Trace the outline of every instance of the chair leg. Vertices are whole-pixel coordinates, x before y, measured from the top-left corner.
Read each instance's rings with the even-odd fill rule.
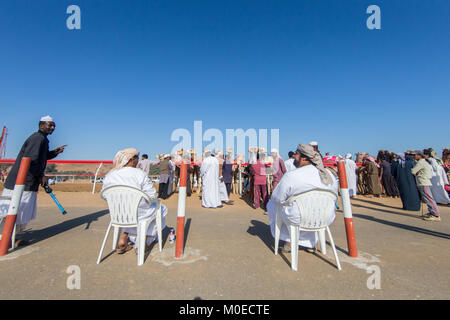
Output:
[[[291,248],[291,266],[292,270],[297,271],[298,269],[298,251],[299,231],[298,226],[292,225],[290,227]]]
[[[162,217],[161,208],[160,206],[156,213],[156,221],[157,231],[158,241],[159,251],[162,251]]]
[[[112,226],[111,227],[111,222],[108,227],[102,244],[98,258],[97,263],[98,264],[99,264],[102,256],[103,250],[105,246],[107,238],[109,234],[110,230]]]
[[[318,230],[317,233],[319,237],[320,246],[320,250],[322,253],[322,254],[326,255],[326,240],[325,229],[320,229],[322,230]]]
[[[279,242],[280,234],[282,225],[282,221],[281,217],[278,212],[277,212],[275,216],[275,242],[274,246],[275,254],[276,256],[278,254]]]
[[[120,233],[121,228],[119,227],[114,227],[114,233],[112,247],[113,250],[116,249],[118,244]]]
[[[138,224],[137,233],[138,251],[138,261],[137,265],[139,266],[143,265],[144,261],[146,242],[146,230],[147,232],[146,223],[142,222]]]
[[[15,223],[13,230],[11,240],[11,248],[14,249],[15,249],[15,245],[16,231],[16,225]]]
[[[338,270],[341,270],[341,267],[340,263],[335,246],[331,233],[329,227],[326,228],[328,234],[333,251],[337,266]]]

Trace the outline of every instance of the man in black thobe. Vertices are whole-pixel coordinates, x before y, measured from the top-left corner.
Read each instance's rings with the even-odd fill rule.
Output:
[[[39,188],[39,185],[44,186],[47,184],[48,180],[44,173],[46,168],[47,160],[52,159],[64,151],[65,145],[49,152],[49,141],[47,138],[48,135],[52,134],[55,129],[55,123],[49,115],[40,119],[39,126],[39,130],[31,135],[24,143],[8,176],[4,185],[5,189],[3,191],[2,196],[12,196],[22,158],[27,157],[31,158],[30,167],[25,182],[25,186],[16,220],[17,231],[22,231],[30,220],[34,219],[36,215],[36,194]],[[9,202],[2,201],[0,208],[2,212],[8,210]],[[21,241],[17,245],[25,245],[26,241]]]

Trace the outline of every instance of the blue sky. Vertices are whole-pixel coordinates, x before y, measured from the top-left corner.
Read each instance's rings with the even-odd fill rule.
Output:
[[[155,154],[168,152],[177,143],[170,141],[171,132],[179,127],[193,131],[194,120],[203,120],[203,128],[234,129],[263,128],[280,130],[280,150],[283,156],[300,142],[318,141],[321,151],[336,154],[363,152],[375,153],[379,148],[395,151],[433,147],[440,153],[443,147],[449,147],[450,91],[450,2],[434,0],[344,1],[311,0],[281,1],[252,0],[156,1],[37,0],[33,1],[2,0],[0,4],[0,125],[8,126],[7,158],[15,158],[24,140],[36,129],[39,117],[49,114],[55,118],[57,127],[50,139],[50,147],[69,144],[61,159],[111,159],[117,150],[132,146],[154,158]],[[366,8],[373,3],[381,7],[381,30],[368,30]],[[68,30],[66,9],[71,3],[81,7],[81,30]]]

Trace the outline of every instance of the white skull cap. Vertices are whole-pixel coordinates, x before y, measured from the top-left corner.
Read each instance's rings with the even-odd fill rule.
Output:
[[[41,117],[40,121],[45,122],[54,122],[53,118],[48,115],[47,116]]]

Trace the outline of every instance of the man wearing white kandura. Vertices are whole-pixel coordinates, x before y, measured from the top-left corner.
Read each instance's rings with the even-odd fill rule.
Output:
[[[209,149],[205,149],[204,152],[205,157],[202,162],[200,169],[200,174],[202,181],[202,206],[206,208],[219,208],[223,207],[220,196],[219,169],[219,163],[217,159],[211,155],[211,151]]]
[[[114,168],[105,176],[102,189],[117,185],[124,185],[136,188],[148,195],[152,199],[158,198],[156,190],[153,186],[152,182],[145,171],[136,168],[139,161],[139,152],[133,148],[128,148],[118,152],[115,156],[114,161]],[[123,233],[120,238],[116,252],[121,254],[133,248],[128,245],[128,237],[131,242],[136,243],[137,230],[136,226],[131,228],[125,228]],[[138,208],[138,222],[142,219],[148,218],[156,214],[156,202],[150,205],[145,199],[141,199]],[[157,234],[156,219],[149,224],[147,231],[147,236],[146,245],[148,246],[155,241],[161,241],[161,239],[157,239]],[[161,228],[165,229],[165,217],[168,211],[166,207],[161,204]],[[136,251],[139,249],[135,246]]]
[[[273,236],[275,235],[275,221],[278,204],[285,201],[291,196],[317,188],[326,189],[330,190],[337,194],[338,190],[338,184],[337,180],[332,173],[325,169],[320,155],[311,145],[303,144],[299,144],[297,150],[297,155],[299,160],[295,162],[297,169],[284,174],[281,180],[273,192],[271,199],[267,206],[269,215],[271,231]],[[299,245],[311,253],[315,252],[315,247],[317,240],[315,231],[299,231]],[[297,206],[293,204],[290,206],[281,206],[281,214],[284,219],[297,224],[300,216]],[[290,234],[285,224],[283,224],[280,234],[280,239],[286,242],[282,251],[287,252],[291,251],[290,244]],[[330,223],[334,221],[335,215],[333,211],[333,214]]]

